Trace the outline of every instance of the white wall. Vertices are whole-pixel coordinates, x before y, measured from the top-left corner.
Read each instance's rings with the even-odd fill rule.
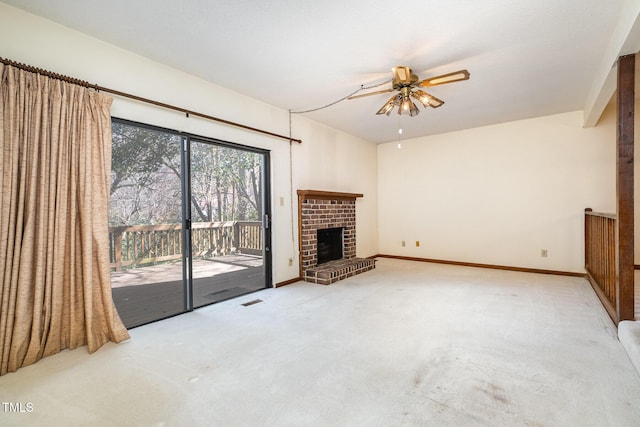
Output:
[[[578,111],[404,141],[400,150],[395,143],[378,145],[379,250],[385,254],[584,273],[583,213],[586,206],[598,211],[615,212],[615,113],[609,107],[596,128],[582,128],[582,112]],[[541,249],[548,250],[548,258],[541,257]],[[415,241],[420,241],[421,247],[415,247]],[[403,239],[408,246],[400,246]]]
[[[298,275],[297,219],[297,189],[309,189],[365,193],[357,203],[357,254],[364,257],[377,254],[377,209],[376,146],[367,142],[321,125],[301,116],[292,119],[292,136],[303,140],[303,144],[290,146],[288,142],[202,120],[122,98],[115,97],[112,109],[113,116],[271,150],[273,225],[274,284],[294,278]],[[289,133],[288,112],[265,104],[113,46],[4,4],[0,3],[0,56],[13,60],[98,84],[105,87],[160,101],[284,135]],[[287,265],[290,257],[294,258],[293,266]],[[293,162],[293,176],[290,175],[291,157]]]

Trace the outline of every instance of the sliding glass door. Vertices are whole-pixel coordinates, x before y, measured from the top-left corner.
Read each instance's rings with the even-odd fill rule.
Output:
[[[266,281],[264,255],[265,249],[263,224],[264,216],[264,154],[258,153],[235,147],[221,145],[200,140],[192,140],[190,147],[190,215],[193,286],[193,306],[198,307],[264,288]]]
[[[110,223],[112,293],[118,312],[127,327],[134,327],[210,304],[271,286],[268,187],[268,152],[151,127],[114,119],[111,184]]]
[[[132,327],[177,314],[185,311],[182,245],[183,240],[182,219],[183,186],[182,181],[182,153],[183,138],[177,134],[128,123],[114,121],[112,127],[113,136],[109,233],[111,246],[111,268],[112,294],[118,311],[126,326]]]

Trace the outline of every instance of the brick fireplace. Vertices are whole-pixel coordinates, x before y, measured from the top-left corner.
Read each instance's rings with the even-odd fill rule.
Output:
[[[363,194],[331,192],[312,190],[298,190],[299,225],[300,275],[305,281],[327,285],[351,276],[373,269],[375,265],[375,260],[356,258],[356,199]],[[318,265],[318,230],[337,229],[342,228],[343,243],[343,258],[323,263]]]

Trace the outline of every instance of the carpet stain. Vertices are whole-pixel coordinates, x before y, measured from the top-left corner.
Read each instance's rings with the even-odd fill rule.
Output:
[[[492,383],[486,383],[486,387],[476,387],[477,390],[488,396],[495,401],[505,405],[509,403],[506,397],[504,389]]]
[[[414,377],[414,385],[416,388],[420,388],[423,383],[425,378],[428,374],[429,370],[426,366],[423,366],[416,370]]]

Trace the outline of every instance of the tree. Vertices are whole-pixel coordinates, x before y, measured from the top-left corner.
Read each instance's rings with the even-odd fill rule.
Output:
[[[261,155],[228,147],[200,143],[191,145],[191,169],[192,213],[194,220],[210,222],[214,221],[251,220],[256,221],[260,219],[261,205]]]
[[[145,185],[151,181],[153,176],[163,165],[168,167],[180,177],[180,142],[181,138],[177,135],[119,123],[112,123],[112,171],[111,194],[126,186]]]
[[[181,139],[178,135],[156,131],[131,125],[114,122],[112,126],[112,156],[110,218],[110,225],[123,225],[150,224],[168,222],[180,222],[180,145]]]
[[[181,136],[167,132],[153,130],[129,124],[113,123],[110,224],[117,225],[175,223],[181,221]],[[201,142],[191,143],[190,164],[190,199],[193,222],[235,221],[259,221],[262,208],[261,180],[262,158],[260,154],[229,147]]]

